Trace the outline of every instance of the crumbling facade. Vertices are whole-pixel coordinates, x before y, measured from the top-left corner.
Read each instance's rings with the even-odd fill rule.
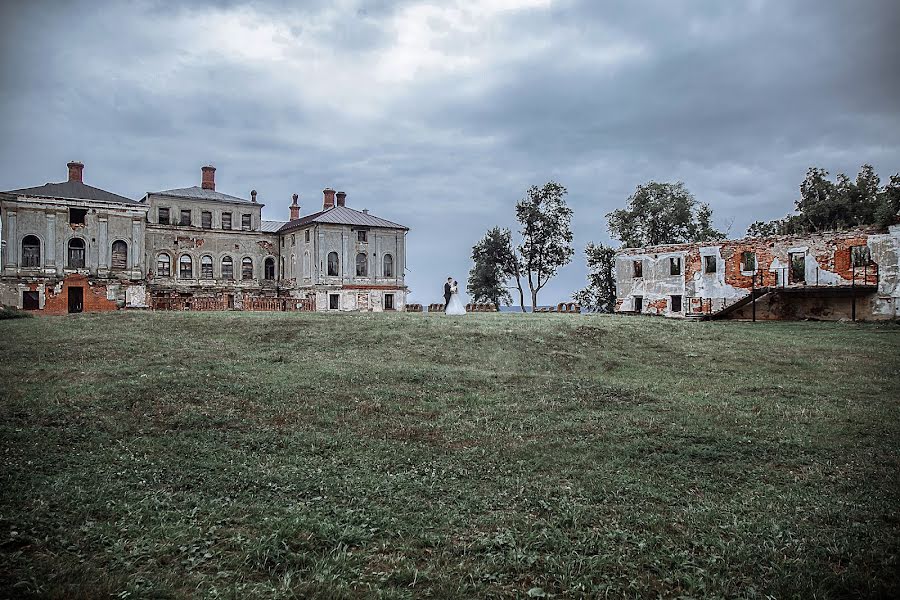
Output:
[[[255,190],[248,199],[222,193],[215,189],[215,169],[209,165],[202,169],[201,185],[149,193],[137,201],[83,184],[83,164],[72,162],[67,181],[0,193],[2,256],[0,272],[0,304],[52,314],[134,308],[190,310],[300,310],[365,311],[404,310],[407,292],[404,278],[406,259],[405,243],[407,227],[346,207],[346,193],[325,189],[322,210],[301,218],[297,194],[293,198],[288,221],[264,221]]]
[[[714,319],[842,319],[887,320],[900,318],[900,226],[894,225],[887,231],[869,228],[794,236],[781,236],[622,249],[616,254],[617,312],[661,315],[671,317]]]

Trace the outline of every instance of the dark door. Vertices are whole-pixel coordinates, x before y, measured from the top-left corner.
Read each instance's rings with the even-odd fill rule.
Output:
[[[68,287],[68,313],[79,313],[83,312],[83,287]]]
[[[643,298],[639,296],[635,296],[637,297],[634,297],[634,311],[637,312],[642,312],[642,302]]]
[[[39,292],[35,291],[23,291],[23,310],[39,310]]]
[[[234,296],[233,294],[227,294],[227,308],[230,309],[234,309],[235,305],[235,301]]]
[[[790,278],[789,283],[805,283],[805,253],[792,253],[789,255],[790,259]]]

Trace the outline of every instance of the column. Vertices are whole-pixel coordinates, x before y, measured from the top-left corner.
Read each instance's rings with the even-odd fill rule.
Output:
[[[98,271],[107,272],[109,269],[109,260],[110,252],[108,236],[108,215],[101,213],[98,217],[99,230],[98,235]]]
[[[46,222],[47,228],[44,249],[44,265],[47,270],[55,271],[56,259],[56,223],[57,216],[55,211],[51,210],[46,213]]]
[[[6,214],[8,238],[6,248],[6,261],[3,268],[17,269],[18,265],[18,261],[17,252],[19,243],[17,239],[17,214],[15,210],[8,210]]]
[[[144,237],[141,233],[141,221],[138,219],[132,219],[132,231],[131,240],[129,247],[128,265],[130,270],[140,270],[141,263],[140,258],[144,252],[143,247]],[[199,270],[199,265],[196,266]]]

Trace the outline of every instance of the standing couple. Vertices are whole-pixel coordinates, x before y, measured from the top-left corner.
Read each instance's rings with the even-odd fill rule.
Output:
[[[465,315],[466,311],[465,307],[461,302],[459,298],[458,287],[458,282],[451,277],[448,277],[444,287],[445,310],[445,314],[450,315]]]

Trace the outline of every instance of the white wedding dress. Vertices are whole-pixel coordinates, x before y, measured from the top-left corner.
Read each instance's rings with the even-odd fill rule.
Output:
[[[466,311],[465,307],[460,301],[457,287],[451,287],[451,295],[450,300],[445,309],[445,314],[450,315],[465,315]]]

